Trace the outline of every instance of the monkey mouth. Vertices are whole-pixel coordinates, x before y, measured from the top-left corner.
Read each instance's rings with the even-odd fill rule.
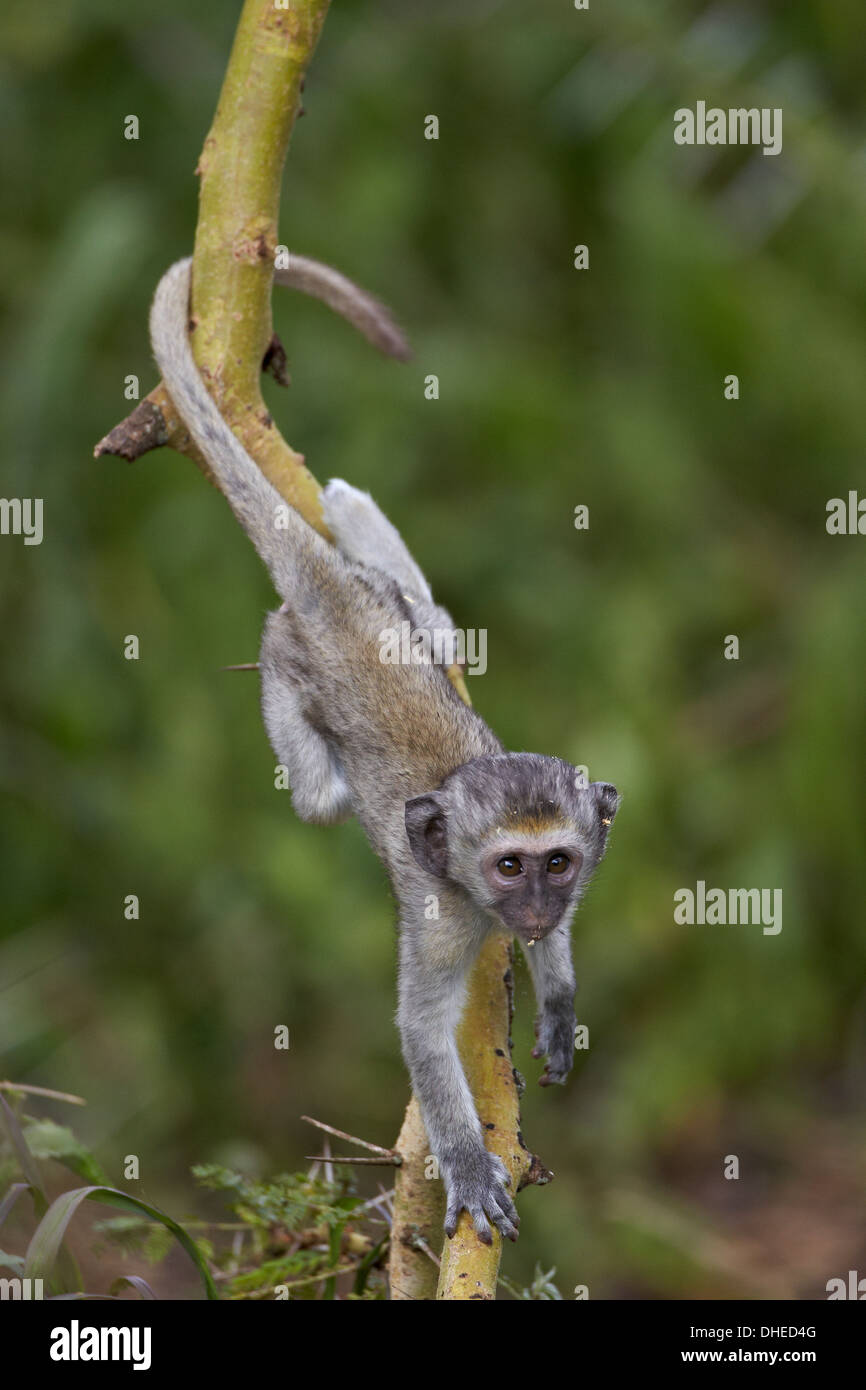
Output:
[[[523,945],[532,948],[539,942],[545,939],[557,926],[559,918],[555,921],[527,922],[521,914],[515,921],[515,914],[504,912],[498,906],[493,908],[492,914],[500,927],[511,937],[517,937]]]
[[[541,941],[553,930],[553,926],[541,925],[536,925],[528,929],[519,930],[518,934],[524,943],[529,948],[533,948],[537,942]]]

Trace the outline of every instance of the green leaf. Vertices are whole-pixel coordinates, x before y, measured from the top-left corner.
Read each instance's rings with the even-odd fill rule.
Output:
[[[147,1281],[140,1276],[132,1275],[118,1277],[111,1285],[111,1294],[126,1285],[135,1289],[143,1300],[157,1300],[157,1295]]]
[[[358,1298],[364,1294],[369,1273],[380,1258],[386,1245],[391,1237],[387,1233],[362,1260],[358,1268],[353,1288],[353,1292]]]
[[[48,1202],[39,1170],[28,1148],[23,1132],[16,1116],[3,1095],[0,1093],[0,1106],[11,1141],[22,1170],[33,1194],[34,1202],[37,1208],[37,1215],[42,1216],[48,1208]]]
[[[69,1191],[57,1198],[46,1213],[32,1238],[26,1255],[25,1268],[28,1277],[39,1278],[49,1281],[69,1223],[81,1204],[87,1199],[137,1214],[141,1213],[160,1223],[170,1231],[189,1255],[199,1272],[209,1299],[218,1300],[218,1294],[212,1276],[196,1244],[183,1228],[167,1215],[151,1205],[111,1187],[95,1185]]]
[[[12,1184],[0,1205],[0,1226],[1,1228],[21,1194],[28,1190],[36,1203],[37,1195],[30,1184],[25,1182],[20,1182]],[[37,1216],[43,1213],[37,1210]]]
[[[47,1301],[119,1301],[115,1296],[102,1294],[90,1293],[83,1291],[77,1291],[75,1292],[49,1295]]]
[[[343,1233],[346,1223],[332,1226],[329,1237],[329,1248],[330,1262],[332,1266],[338,1266]],[[336,1278],[329,1278],[325,1283],[322,1294],[322,1300],[334,1300],[336,1296]]]
[[[108,1185],[108,1178],[92,1155],[68,1127],[60,1125],[49,1119],[31,1121],[27,1124],[24,1135],[30,1153],[37,1159],[52,1159],[58,1161],[89,1183],[97,1185]]]

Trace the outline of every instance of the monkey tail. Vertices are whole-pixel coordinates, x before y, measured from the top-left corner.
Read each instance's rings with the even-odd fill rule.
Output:
[[[204,385],[190,348],[188,333],[191,257],[172,264],[158,284],[150,314],[150,334],[153,353],[167,388],[186,428],[213,472],[234,513],[269,570],[278,593],[285,599],[292,593],[298,565],[309,561],[315,552],[324,555],[333,549],[282,497],[263,474],[226,423]]]
[[[274,283],[284,287],[293,288],[318,299],[350,323],[380,351],[400,361],[410,361],[413,355],[410,345],[385,305],[332,267],[306,257],[290,253],[288,267],[274,269]]]

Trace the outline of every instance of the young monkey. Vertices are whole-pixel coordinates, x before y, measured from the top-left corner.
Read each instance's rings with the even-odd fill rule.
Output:
[[[540,1084],[564,1083],[573,1061],[575,1023],[569,929],[571,918],[603,854],[619,797],[611,784],[585,782],[572,765],[551,756],[506,752],[480,716],[462,702],[442,666],[423,658],[410,664],[385,664],[380,658],[382,634],[408,620],[415,628],[454,627],[450,617],[434,605],[429,586],[397,532],[369,496],[335,478],[324,490],[324,516],[337,544],[331,545],[283,501],[227,426],[199,376],[188,341],[190,260],[173,265],[158,284],[150,319],[153,353],[176,408],[265,564],[283,603],[266,621],[260,660],[264,722],[276,756],[287,767],[295,811],[302,819],[326,825],[356,815],[388,873],[399,906],[400,950],[398,1021],[405,1060],[447,1191],[446,1233],[453,1236],[461,1210],[467,1210],[482,1241],[491,1242],[490,1223],[514,1241],[519,1223],[505,1167],[484,1145],[483,1131],[458,1055],[454,1033],[463,1008],[466,976],[489,932],[517,936],[525,950],[539,1005],[535,1055],[549,1058]]]

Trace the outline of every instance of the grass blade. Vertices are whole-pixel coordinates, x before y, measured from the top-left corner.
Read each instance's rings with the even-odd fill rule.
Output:
[[[37,1165],[28,1148],[22,1129],[14,1112],[2,1094],[0,1094],[0,1106],[10,1138],[23,1173],[33,1194],[33,1199],[40,1217],[47,1211],[48,1201]]]
[[[175,1237],[193,1261],[201,1276],[208,1299],[218,1299],[216,1286],[204,1260],[193,1240],[179,1224],[160,1210],[139,1199],[107,1186],[90,1186],[73,1190],[58,1197],[45,1214],[32,1238],[26,1255],[25,1268],[28,1277],[50,1280],[69,1223],[83,1202],[89,1200],[121,1209],[137,1215],[142,1214],[164,1225]]]
[[[125,1285],[130,1286],[138,1292],[141,1299],[146,1300],[157,1300],[157,1296],[149,1283],[140,1276],[132,1275],[124,1275],[115,1280],[111,1286],[111,1294]]]
[[[35,1197],[33,1190],[30,1184],[26,1182],[14,1183],[9,1189],[0,1205],[0,1228],[2,1226],[15,1205],[18,1199],[23,1192],[28,1191]]]

